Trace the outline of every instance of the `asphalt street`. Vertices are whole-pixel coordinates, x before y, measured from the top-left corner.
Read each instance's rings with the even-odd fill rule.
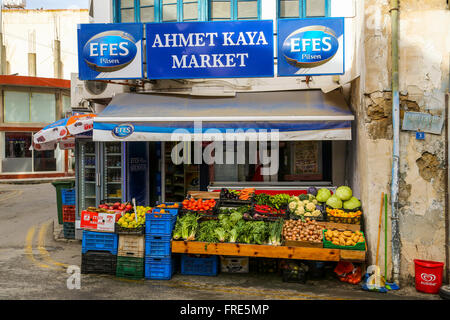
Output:
[[[196,300],[362,300],[398,300],[415,299],[426,300],[440,299],[435,295],[419,294],[412,286],[384,294],[362,291],[359,286],[342,283],[332,277],[324,280],[309,281],[305,284],[289,283],[282,282],[281,276],[275,274],[263,275],[254,273],[244,274],[220,274],[216,277],[187,276],[176,273],[170,281],[142,280],[127,280],[105,275],[81,275],[79,288],[73,288],[73,279],[67,271],[79,268],[81,261],[81,241],[64,242],[55,240],[53,236],[53,222],[57,216],[55,188],[49,183],[42,184],[0,184],[0,299],[49,299],[54,300],[105,299]]]

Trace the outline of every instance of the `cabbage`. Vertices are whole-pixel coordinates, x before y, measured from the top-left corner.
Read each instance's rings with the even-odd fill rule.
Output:
[[[316,187],[310,187],[307,189],[307,193],[310,194],[314,195],[315,196],[317,195],[317,191]]]
[[[344,209],[351,210],[361,207],[361,202],[355,197],[351,197],[350,200],[345,201],[343,204]]]
[[[331,195],[331,191],[326,188],[322,188],[318,190],[316,198],[319,202],[326,202]]]
[[[338,196],[334,195],[330,196],[326,202],[327,205],[335,209],[339,209],[342,208],[342,204],[343,205],[341,200]]]
[[[336,189],[336,194],[341,200],[345,201],[349,200],[352,196],[352,191],[350,187],[346,186],[341,186]]]

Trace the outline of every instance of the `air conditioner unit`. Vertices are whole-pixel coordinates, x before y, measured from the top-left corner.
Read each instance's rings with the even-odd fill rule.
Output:
[[[130,91],[130,87],[126,85],[119,84],[113,83],[109,83],[102,81],[88,81],[78,80],[78,73],[71,73],[71,108],[78,108],[84,106],[87,101],[100,102],[111,99],[115,94],[123,93]]]

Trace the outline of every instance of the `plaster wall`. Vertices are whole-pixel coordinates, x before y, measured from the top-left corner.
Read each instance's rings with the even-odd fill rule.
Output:
[[[388,0],[367,0],[365,4],[364,49],[364,64],[359,96],[360,100],[355,102],[360,116],[358,123],[358,145],[355,165],[359,171],[355,180],[359,180],[362,200],[365,206],[367,231],[371,236],[369,240],[370,260],[375,262],[375,258],[381,191],[390,194],[392,139],[392,125],[390,81],[390,8]],[[410,280],[414,275],[414,259],[426,259],[445,262],[445,167],[445,127],[440,135],[426,134],[425,140],[415,140],[415,132],[400,131],[400,184],[399,203],[401,250],[401,264],[400,275],[403,280]],[[402,0],[400,4],[399,60],[401,119],[405,111],[425,112],[434,115],[446,116],[445,103],[445,95],[448,90],[449,76],[450,31],[450,13],[445,0],[413,1]],[[378,265],[384,265],[383,257]],[[391,243],[388,247],[389,256]],[[388,211],[390,215],[390,201]]]
[[[17,74],[23,76],[28,76],[28,54],[32,49],[30,33],[34,31],[35,35],[36,71],[36,76],[41,77],[54,78],[54,39],[60,39],[61,59],[64,79],[70,79],[70,72],[78,72],[77,47],[77,23],[89,23],[88,10],[84,9],[50,10],[34,10],[20,9],[22,10],[5,9],[3,12],[3,37],[6,48],[6,58],[9,67],[8,74]]]

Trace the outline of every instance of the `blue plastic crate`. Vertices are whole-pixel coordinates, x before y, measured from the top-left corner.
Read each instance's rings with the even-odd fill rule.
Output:
[[[75,205],[75,197],[76,199],[75,193],[75,189],[73,188],[71,189],[61,189],[62,201],[62,205]]]
[[[163,215],[169,213],[173,216],[177,216],[178,214],[179,209],[171,208],[153,208],[151,212],[151,213],[156,215],[160,214],[161,210],[163,210],[166,212],[161,214]]]
[[[145,279],[168,280],[170,280],[175,271],[174,264],[174,259],[171,257],[163,258],[159,258],[145,257]]]
[[[145,253],[146,257],[158,257],[162,258],[171,256],[171,236],[148,235],[148,233],[145,237]]]
[[[146,234],[154,235],[169,236],[171,235],[176,222],[176,215],[164,213],[165,214],[151,213],[147,213],[146,216],[146,231],[145,229]]]
[[[214,255],[207,257],[194,257],[184,254],[181,257],[181,274],[188,275],[214,276],[218,275],[218,256]]]
[[[118,249],[118,235],[114,233],[96,232],[84,230],[83,234],[82,243],[82,253],[85,253],[89,251],[107,251],[113,254],[117,255]]]

